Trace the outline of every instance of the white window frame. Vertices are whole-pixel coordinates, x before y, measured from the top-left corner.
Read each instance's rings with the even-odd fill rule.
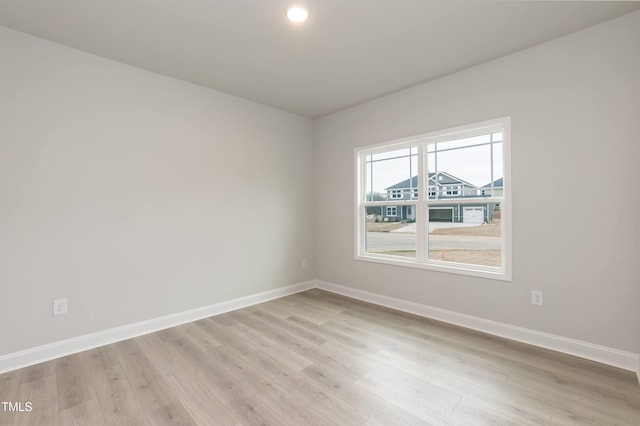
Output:
[[[398,216],[397,211],[397,206],[386,206],[386,210],[385,212],[387,217],[396,217]],[[395,213],[393,214],[389,213],[390,211],[390,209],[395,209]]]
[[[496,119],[428,133],[375,145],[355,148],[355,230],[355,259],[364,261],[446,272],[506,281],[512,281],[511,184],[511,121],[509,116]],[[481,197],[461,200],[460,204],[470,204],[475,202],[500,204],[501,214],[501,266],[496,267],[440,261],[428,259],[428,208],[451,203],[451,200],[429,198],[429,190],[424,177],[427,173],[427,146],[432,143],[458,139],[495,132],[502,132],[503,182],[503,196]],[[418,199],[397,200],[392,203],[396,206],[415,205],[416,227],[416,258],[411,258],[375,253],[366,252],[366,225],[365,214],[367,206],[378,205],[388,205],[391,201],[365,201],[364,195],[366,182],[365,167],[366,156],[376,153],[418,146],[418,181],[423,183],[418,193]]]

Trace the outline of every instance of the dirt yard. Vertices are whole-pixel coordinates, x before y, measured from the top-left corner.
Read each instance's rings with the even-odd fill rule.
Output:
[[[501,264],[501,251],[491,249],[485,250],[454,249],[450,250],[429,250],[429,259],[452,262],[476,265],[493,266],[499,267]],[[496,220],[494,223],[475,226],[465,227],[439,228],[432,231],[431,235],[444,235],[478,237],[501,237],[501,231],[500,221]],[[367,222],[367,232],[389,232],[407,226],[407,223],[391,222]],[[415,250],[395,250],[380,252],[383,254],[415,258]]]
[[[476,265],[493,266],[497,267],[501,266],[501,250],[429,250],[429,260],[438,260]]]
[[[429,250],[429,260],[436,260],[487,266],[493,266],[497,267],[501,266],[501,250]],[[414,250],[400,250],[396,251],[380,252],[383,254],[415,258],[416,254]]]
[[[450,235],[469,236],[492,237],[501,237],[501,227],[499,221],[495,221],[494,223],[486,224],[470,227],[446,228],[439,228],[432,231],[431,234],[438,235]]]

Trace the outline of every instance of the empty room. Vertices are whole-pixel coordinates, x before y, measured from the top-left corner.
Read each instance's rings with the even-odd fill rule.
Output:
[[[640,178],[640,1],[257,0],[0,0],[0,425],[640,425]]]

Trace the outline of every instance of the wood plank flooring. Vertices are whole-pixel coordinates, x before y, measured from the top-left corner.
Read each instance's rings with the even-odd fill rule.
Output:
[[[313,290],[0,375],[0,400],[34,404],[31,412],[6,412],[0,407],[0,425],[375,425],[401,424],[406,425],[640,425],[640,387],[631,372],[410,315],[319,290]]]

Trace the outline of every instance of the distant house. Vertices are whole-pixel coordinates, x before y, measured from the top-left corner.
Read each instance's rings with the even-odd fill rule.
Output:
[[[503,178],[499,178],[492,183],[485,185],[481,188],[482,194],[483,195],[485,195],[485,193],[490,196],[491,195],[490,190],[493,185],[493,196],[499,197],[503,196]]]
[[[486,185],[481,188],[445,172],[429,173],[428,184],[428,198],[433,199],[451,199],[451,203],[429,207],[429,222],[480,223],[488,223],[494,219],[494,210],[498,208],[497,204],[478,201],[477,203],[465,204],[455,203],[456,200],[468,198],[481,198],[490,196],[491,183]],[[418,186],[417,175],[391,186],[385,189],[387,201],[418,200]],[[415,221],[415,206],[390,206],[375,207],[368,213],[378,214],[383,221]],[[502,196],[502,178],[493,182],[494,196]]]

